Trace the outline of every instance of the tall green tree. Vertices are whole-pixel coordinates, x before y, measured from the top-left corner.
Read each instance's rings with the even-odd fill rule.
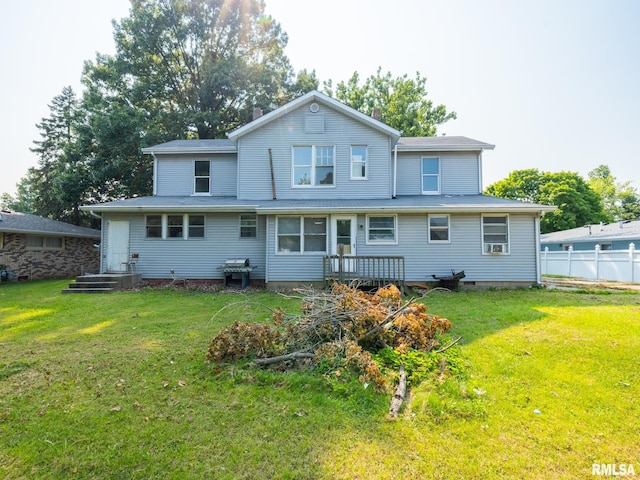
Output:
[[[488,186],[485,190],[485,194],[498,197],[549,205],[557,205],[557,210],[545,214],[541,220],[541,232],[546,233],[579,227],[588,224],[611,221],[609,217],[604,210],[602,200],[598,194],[592,190],[582,177],[573,172],[541,172],[537,169],[515,170],[506,178]]]
[[[448,121],[456,118],[456,112],[447,112],[445,105],[434,105],[432,101],[427,98],[426,79],[417,72],[415,79],[409,78],[407,74],[394,78],[390,72],[382,75],[380,67],[375,75],[370,76],[360,85],[360,75],[356,72],[346,81],[339,82],[334,91],[332,81],[324,82],[324,92],[342,102],[363,113],[370,115],[374,109],[380,109],[381,120],[388,125],[402,132],[404,136],[436,136],[438,126]]]
[[[91,180],[85,159],[81,153],[78,140],[78,132],[85,120],[84,113],[71,87],[64,87],[61,93],[54,97],[50,105],[50,115],[37,124],[41,138],[31,150],[38,155],[38,166],[30,169],[25,178],[19,185],[17,203],[31,209],[36,213],[43,216],[72,223],[78,226],[82,224],[82,215],[79,208],[87,198],[86,193],[91,187]]]
[[[625,182],[617,182],[616,178],[613,176],[609,167],[605,165],[600,165],[588,173],[588,185],[602,197],[605,212],[614,220],[634,220],[640,218],[640,197],[629,181]]]
[[[85,80],[93,95],[112,101],[123,99],[126,105],[141,109],[152,117],[154,125],[163,127],[172,137],[223,138],[228,131],[251,120],[253,107],[269,110],[274,99],[287,91],[292,75],[290,64],[283,52],[288,39],[278,23],[264,13],[264,3],[259,0],[132,0],[130,16],[114,23],[116,50],[115,56],[98,55],[95,62],[86,63]]]

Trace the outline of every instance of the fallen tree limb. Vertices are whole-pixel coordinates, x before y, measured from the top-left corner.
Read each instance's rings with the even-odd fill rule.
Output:
[[[404,400],[406,394],[407,378],[403,365],[401,365],[399,371],[399,382],[392,399],[390,407],[389,414],[392,418],[397,418],[399,410]]]
[[[441,353],[445,351],[457,343],[463,338],[460,336],[455,340],[445,347],[442,348],[434,352],[435,353]]]
[[[304,352],[295,352],[286,354],[274,357],[266,358],[255,359],[254,363],[258,365],[269,365],[285,361],[306,358],[315,358],[316,355],[314,353]]]

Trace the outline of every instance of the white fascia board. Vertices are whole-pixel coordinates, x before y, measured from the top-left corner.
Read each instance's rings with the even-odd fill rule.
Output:
[[[160,149],[155,149],[151,147],[143,148],[141,150],[143,154],[159,155],[166,154],[195,154],[199,153],[204,154],[229,153],[237,153],[237,148],[233,145],[228,147],[217,148],[203,147],[180,147]]]

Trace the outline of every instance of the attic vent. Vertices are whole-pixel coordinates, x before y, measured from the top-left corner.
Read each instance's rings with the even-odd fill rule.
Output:
[[[311,103],[309,107],[309,109],[312,113],[316,113],[320,110],[320,106],[316,103]]]

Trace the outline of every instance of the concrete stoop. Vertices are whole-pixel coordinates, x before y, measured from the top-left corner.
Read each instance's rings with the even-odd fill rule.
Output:
[[[71,293],[110,293],[134,286],[141,282],[141,274],[90,274],[76,277],[75,281],[70,283],[68,288],[62,290],[62,294]]]

